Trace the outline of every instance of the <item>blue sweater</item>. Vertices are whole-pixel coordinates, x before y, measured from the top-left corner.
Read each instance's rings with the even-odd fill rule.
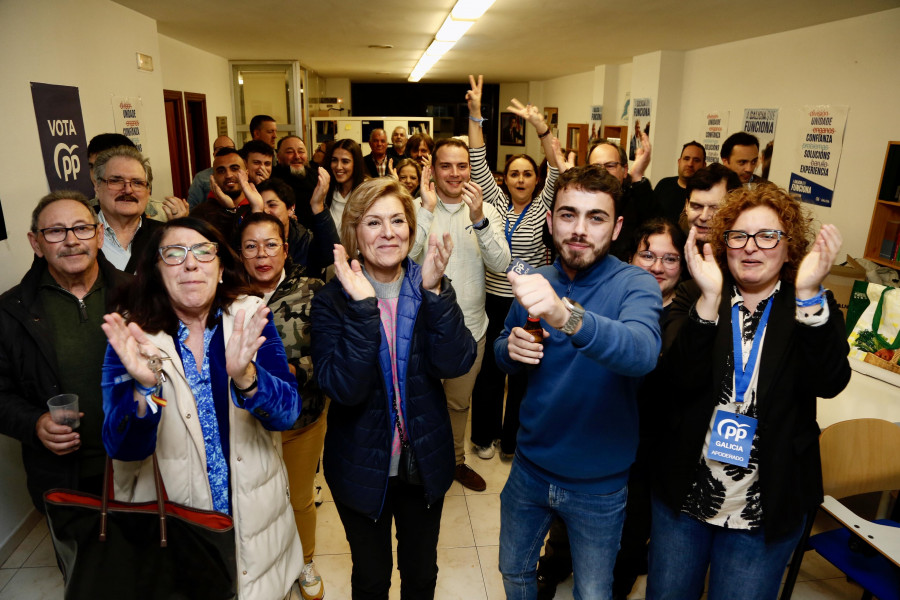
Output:
[[[563,271],[558,259],[553,265],[537,269],[550,283],[560,297],[566,296],[581,304],[586,310],[581,330],[570,337],[541,322],[550,335],[544,341],[544,357],[540,366],[528,374],[528,386],[520,411],[520,426],[517,439],[517,459],[542,478],[565,489],[587,493],[610,493],[624,487],[638,444],[638,418],[636,396],[642,377],[655,367],[661,346],[659,319],[662,308],[659,286],[651,274],[608,256],[571,280]],[[511,374],[522,370],[523,364],[509,359],[507,339],[512,328],[523,326],[527,316],[525,309],[516,301],[511,308],[501,334],[494,343],[496,360],[501,369]]]

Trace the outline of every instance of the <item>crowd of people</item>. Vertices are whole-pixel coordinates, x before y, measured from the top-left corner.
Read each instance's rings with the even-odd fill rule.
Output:
[[[538,107],[512,100],[508,109],[530,125],[546,157],[509,156],[497,184],[486,156],[481,77],[469,79],[467,141],[394,131],[372,130],[367,156],[355,140],[339,139],[309,152],[302,137],[278,134],[274,118],[259,114],[250,122],[251,138],[239,149],[227,135],[214,139],[212,168],[197,173],[186,198],[153,202],[150,162],[121,134],[98,134],[87,148],[96,198],[61,190],[46,195],[35,206],[28,234],[35,261],[20,283],[0,297],[0,432],[21,441],[29,493],[37,510],[52,487],[101,494],[106,456],[114,458],[116,499],[138,502],[155,499],[154,455],[172,501],[233,516],[239,597],[323,599],[326,585],[315,566],[317,473],[322,468],[351,549],[353,599],[387,599],[393,566],[391,536],[395,527],[402,598],[433,599],[438,575],[437,546],[444,496],[454,480],[477,492],[487,484],[464,454],[467,420],[476,457],[512,461],[501,499],[499,566],[507,598],[552,598],[558,583],[574,571],[575,598],[626,598],[639,574],[648,573],[647,599],[696,599],[709,572],[709,598],[773,598],[809,515],[822,499],[815,399],[839,394],[851,377],[842,314],[822,283],[839,251],[842,236],[833,224],[813,230],[810,215],[786,191],[755,175],[760,143],[747,132],[734,133],[721,147],[722,164],[707,164],[704,146],[688,141],[677,159],[678,175],[651,185],[644,175],[653,152],[646,132],[637,129],[633,163],[613,141],[594,140],[583,166],[565,155]],[[80,427],[53,422],[46,401],[60,393],[79,394]]]

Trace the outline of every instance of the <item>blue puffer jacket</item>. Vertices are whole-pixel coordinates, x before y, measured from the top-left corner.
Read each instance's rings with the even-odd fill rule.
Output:
[[[374,519],[381,515],[388,481],[394,418],[392,377],[389,351],[382,327],[376,298],[351,301],[335,278],[314,297],[311,310],[312,330],[312,357],[319,385],[332,400],[329,410],[324,455],[324,471],[331,493],[342,503]],[[451,426],[441,379],[457,377],[468,372],[476,357],[476,343],[466,327],[449,280],[445,276],[439,296],[422,290],[420,267],[407,259],[397,311],[396,349],[400,393],[409,437],[424,480],[426,502],[430,504],[444,495],[452,483],[455,460]]]

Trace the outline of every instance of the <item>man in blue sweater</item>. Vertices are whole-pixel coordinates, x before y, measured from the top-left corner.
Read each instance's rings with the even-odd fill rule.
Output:
[[[655,367],[661,344],[658,320],[662,308],[659,286],[649,273],[607,254],[622,227],[620,182],[599,165],[572,168],[560,176],[548,222],[559,257],[555,263],[528,275],[508,274],[516,299],[506,319],[504,330],[493,344],[498,366],[512,374],[530,365],[540,365],[529,373],[528,387],[521,408],[516,455],[501,500],[500,568],[508,598],[534,598],[537,592],[536,566],[542,543],[554,515],[564,520],[569,532],[575,577],[576,598],[607,598],[611,595],[612,573],[624,518],[627,477],[639,441],[636,393],[642,377]],[[544,327],[544,344],[537,343],[521,328],[529,314],[540,318]]]

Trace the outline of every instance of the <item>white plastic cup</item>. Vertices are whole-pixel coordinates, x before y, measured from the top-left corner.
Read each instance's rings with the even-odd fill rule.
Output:
[[[80,426],[80,420],[78,400],[78,394],[67,393],[54,396],[47,401],[52,420],[57,424],[69,426],[74,430]]]

